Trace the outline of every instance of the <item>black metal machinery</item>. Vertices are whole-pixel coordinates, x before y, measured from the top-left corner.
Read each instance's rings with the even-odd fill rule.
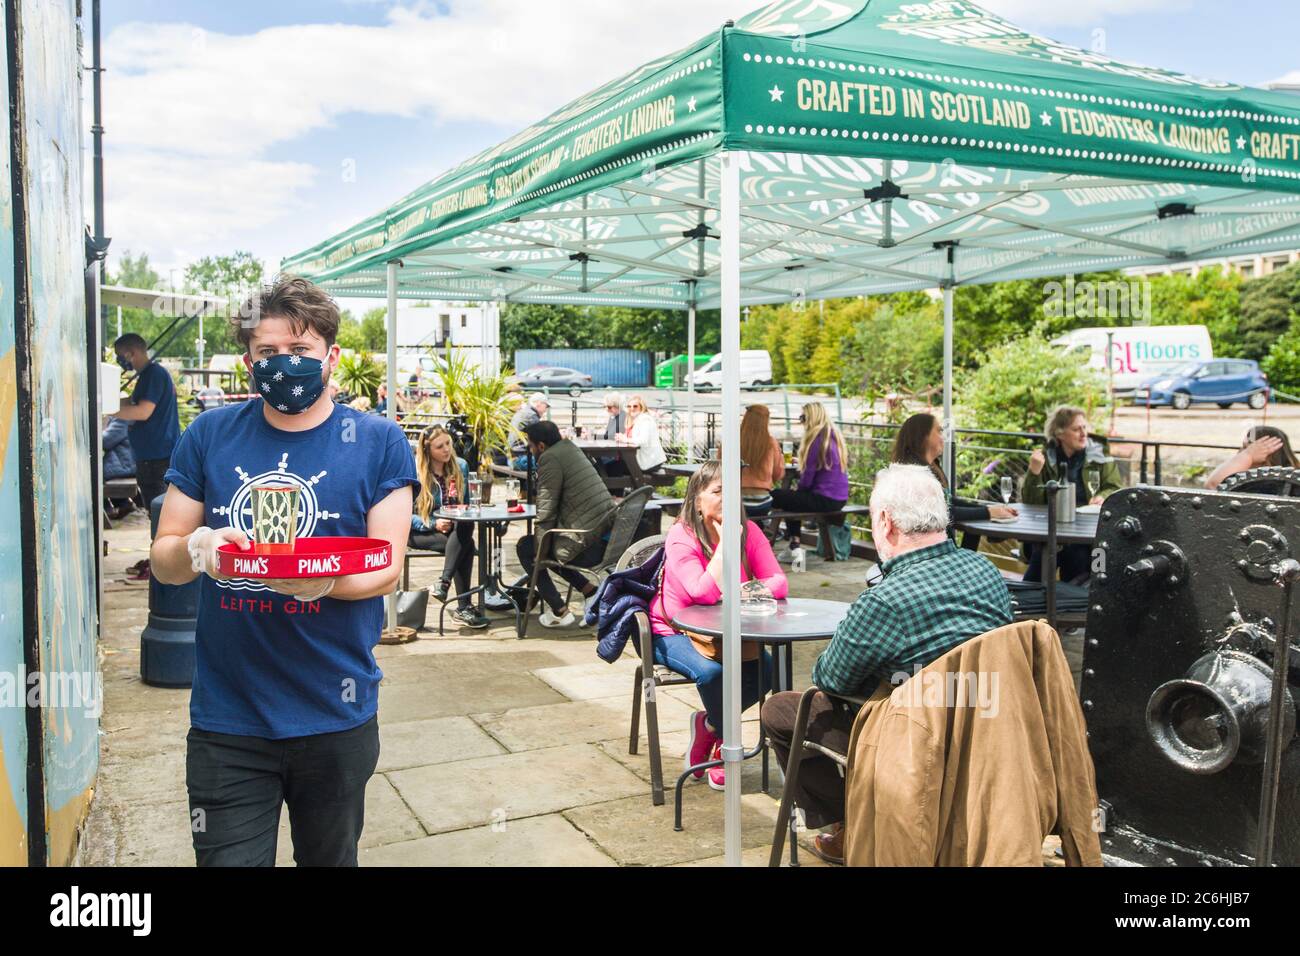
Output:
[[[1103,853],[1121,861],[1151,865],[1300,865],[1300,747],[1293,746],[1300,689],[1300,649],[1284,636],[1287,654],[1276,656],[1279,634],[1294,635],[1297,626],[1290,619],[1290,588],[1300,569],[1300,499],[1247,493],[1252,487],[1244,476],[1229,493],[1145,487],[1118,492],[1103,504],[1090,595],[1081,692],[1104,817]]]

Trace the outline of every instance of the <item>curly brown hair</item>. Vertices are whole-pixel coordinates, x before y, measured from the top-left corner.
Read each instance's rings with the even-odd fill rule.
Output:
[[[296,336],[308,329],[323,339],[330,348],[335,344],[341,319],[338,307],[333,298],[309,280],[298,276],[280,275],[248,298],[238,313],[230,317],[233,333],[241,345],[248,349],[253,331],[262,317],[285,318]]]

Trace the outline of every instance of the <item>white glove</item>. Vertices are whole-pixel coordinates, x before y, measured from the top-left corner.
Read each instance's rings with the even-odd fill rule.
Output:
[[[247,536],[243,532],[231,527],[215,530],[205,527],[201,527],[191,534],[187,541],[187,547],[191,560],[192,570],[220,580],[230,579],[218,571],[217,551],[225,543],[248,544]]]

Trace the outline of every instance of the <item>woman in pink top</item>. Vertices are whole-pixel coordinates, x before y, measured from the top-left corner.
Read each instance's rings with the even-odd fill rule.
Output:
[[[722,599],[723,557],[719,544],[722,521],[722,491],[721,462],[708,461],[690,478],[681,516],[667,535],[661,589],[650,605],[655,662],[695,681],[705,710],[693,714],[690,723],[690,742],[683,762],[687,768],[717,758],[722,724],[722,662],[702,653],[695,640],[676,631],[670,622],[681,610],[692,605],[715,605]],[[742,581],[760,579],[778,600],[788,595],[788,583],[765,535],[756,524],[747,520],[742,536]],[[742,663],[742,711],[758,702],[771,679],[771,658],[764,650],[760,658]],[[725,788],[725,774],[720,766],[707,771],[709,785],[718,791]]]

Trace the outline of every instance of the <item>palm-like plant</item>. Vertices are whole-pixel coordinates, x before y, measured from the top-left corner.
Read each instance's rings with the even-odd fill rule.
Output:
[[[340,358],[337,371],[340,388],[356,397],[365,396],[373,402],[377,400],[378,389],[382,381],[382,373],[380,367],[370,358],[364,355],[346,356]]]
[[[471,366],[467,359],[447,348],[445,366],[438,371],[445,408],[448,414],[464,416],[479,456],[480,468],[486,468],[495,453],[507,451],[511,440],[510,422],[522,396],[510,390],[508,369],[490,376]]]

